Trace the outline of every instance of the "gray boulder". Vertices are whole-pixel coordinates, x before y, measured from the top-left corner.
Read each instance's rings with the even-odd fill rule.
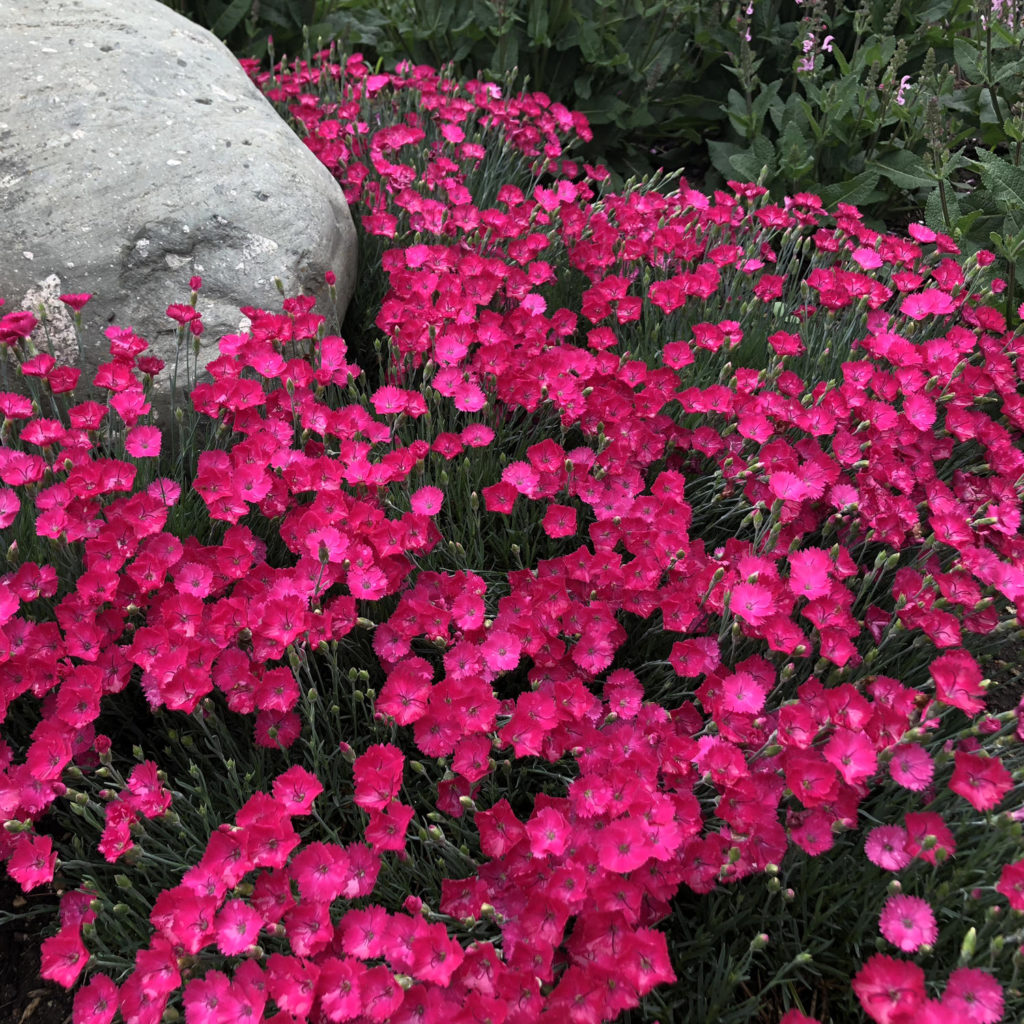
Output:
[[[53,353],[82,367],[82,384],[92,381],[97,365],[109,359],[107,325],[131,326],[171,368],[177,348],[177,324],[164,314],[168,305],[189,302],[189,277],[203,277],[198,306],[203,320],[199,365],[218,357],[218,338],[241,329],[240,306],[281,309],[274,278],[281,278],[287,295],[316,294],[316,311],[340,322],[355,285],[356,233],[341,188],[249,80],[235,58],[213,35],[154,0],[0,0],[0,296],[7,300],[0,312],[10,312],[58,292],[94,293],[83,312],[83,351]],[[332,310],[323,277],[330,270],[337,277],[337,308]]]

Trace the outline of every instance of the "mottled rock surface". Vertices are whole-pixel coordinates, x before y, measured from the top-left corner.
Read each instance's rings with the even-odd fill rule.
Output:
[[[54,354],[77,357],[84,385],[109,356],[106,325],[131,326],[150,343],[150,350],[173,366],[177,325],[163,314],[169,304],[187,302],[191,275],[204,279],[198,304],[204,320],[200,364],[216,357],[219,336],[239,331],[241,305],[279,310],[281,301],[272,279],[280,277],[288,294],[317,294],[317,311],[329,315],[325,271],[336,273],[339,322],[354,288],[357,238],[341,188],[249,80],[232,54],[213,35],[154,0],[0,0],[0,297],[7,299],[4,312],[38,301],[39,292],[92,292],[96,297],[85,307],[83,352]]]

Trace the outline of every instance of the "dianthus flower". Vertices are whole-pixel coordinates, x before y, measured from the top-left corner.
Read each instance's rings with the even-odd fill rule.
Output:
[[[872,863],[887,870],[899,870],[911,862],[911,855],[906,851],[907,831],[899,825],[883,825],[875,828],[869,833],[865,845],[865,851],[868,858]]]
[[[1024,911],[1024,858],[1011,864],[1004,865],[996,890],[1008,899],[1013,909]]]
[[[934,915],[929,904],[923,899],[908,895],[898,894],[890,897],[886,902],[880,917],[880,929],[883,936],[889,941],[905,952],[914,952],[923,944],[933,944],[937,936],[937,929]]]
[[[942,1001],[943,1005],[950,1007],[957,1013],[959,1019],[967,1024],[995,1024],[1003,1019],[1004,994],[998,982],[988,973],[980,969],[961,967],[951,973]]]
[[[934,772],[934,764],[929,754],[919,744],[903,744],[896,747],[888,768],[892,777],[900,786],[912,791],[920,791],[926,789],[931,782]]]
[[[866,1013],[878,1024],[895,1024],[913,1019],[914,1013],[923,1002],[925,997],[923,969],[915,964],[876,954],[872,956],[852,980],[852,987]]]

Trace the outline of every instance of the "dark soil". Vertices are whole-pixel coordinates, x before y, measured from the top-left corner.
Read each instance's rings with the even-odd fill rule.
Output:
[[[27,916],[0,924],[0,1024],[65,1024],[71,1020],[72,995],[57,985],[40,978],[40,945],[44,937],[53,931],[56,915],[48,913],[35,916]],[[42,902],[51,907],[55,907],[56,899],[52,894],[23,894],[20,888],[0,871],[0,914],[25,914]]]

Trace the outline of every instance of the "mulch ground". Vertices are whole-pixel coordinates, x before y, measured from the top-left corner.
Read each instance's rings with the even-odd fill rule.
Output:
[[[35,918],[0,924],[0,1024],[70,1024],[72,995],[58,986],[41,979],[39,949],[42,939],[53,929],[52,915],[43,915]],[[10,881],[0,868],[0,910],[22,912],[30,908],[32,900],[40,898],[34,894],[24,895],[19,886]],[[42,897],[52,905],[52,897]]]

